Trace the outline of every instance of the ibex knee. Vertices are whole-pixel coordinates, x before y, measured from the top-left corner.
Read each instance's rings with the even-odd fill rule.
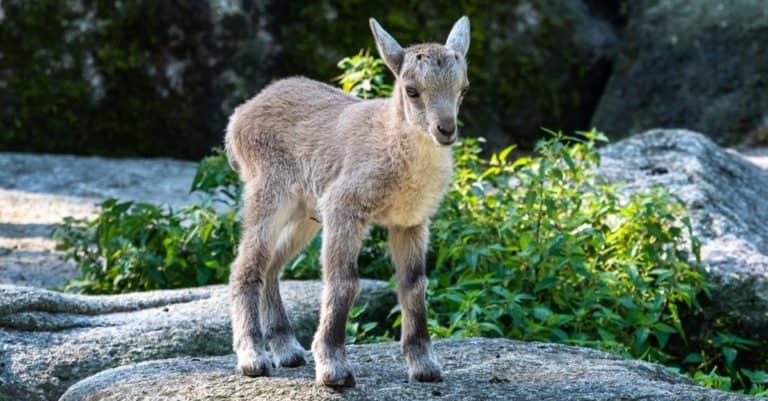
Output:
[[[330,296],[337,302],[350,306],[359,293],[360,289],[359,277],[355,276],[337,277],[331,276],[327,283]]]
[[[405,293],[417,293],[425,291],[427,284],[427,279],[423,265],[419,265],[417,266],[411,266],[404,269],[398,276],[398,284],[397,286],[398,292]]]

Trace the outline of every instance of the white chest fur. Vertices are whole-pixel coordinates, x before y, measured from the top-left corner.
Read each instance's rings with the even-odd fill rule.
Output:
[[[375,217],[376,222],[385,226],[396,226],[407,227],[421,224],[434,214],[447,189],[452,177],[452,154],[450,148],[438,146],[430,142],[422,141],[410,151],[408,159],[404,165],[405,169],[388,195],[383,207]]]

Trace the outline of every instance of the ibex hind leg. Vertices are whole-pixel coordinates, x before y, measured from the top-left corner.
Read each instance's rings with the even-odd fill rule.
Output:
[[[274,256],[266,274],[264,290],[261,297],[260,308],[261,326],[266,340],[269,344],[275,364],[279,367],[294,367],[304,365],[306,361],[306,352],[296,339],[283,305],[279,290],[279,276],[284,264],[296,256],[317,233],[320,227],[319,223],[310,219],[309,215],[300,210],[283,228],[279,238]]]
[[[246,183],[245,190],[244,221],[243,237],[240,243],[238,254],[232,265],[230,278],[231,312],[233,335],[233,347],[237,355],[239,371],[248,376],[265,376],[270,374],[272,362],[265,350],[259,315],[261,295],[270,284],[266,279],[269,266],[272,259],[281,215],[280,205],[283,197],[275,189],[256,183]]]

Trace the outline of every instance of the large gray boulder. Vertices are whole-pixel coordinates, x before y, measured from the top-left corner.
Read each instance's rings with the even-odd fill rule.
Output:
[[[499,339],[438,340],[434,347],[445,369],[444,382],[431,384],[407,383],[405,366],[397,344],[349,346],[350,359],[355,370],[358,384],[356,388],[339,392],[314,384],[314,364],[295,369],[277,369],[271,378],[245,378],[233,370],[234,357],[181,358],[135,364],[103,372],[75,384],[62,396],[61,401],[133,401],[146,400],[161,401],[182,400],[191,401],[219,399],[226,400],[314,401],[327,400],[410,401],[434,400],[479,401],[540,400],[647,400],[705,401],[710,400],[747,400],[751,398],[701,387],[659,365],[623,359],[614,355],[589,349],[556,344],[530,343]]]
[[[760,337],[768,334],[768,223],[768,172],[737,154],[722,149],[704,135],[686,130],[654,130],[621,141],[602,150],[602,164],[598,172],[609,181],[623,183],[624,190],[628,193],[647,190],[655,185],[663,185],[686,204],[695,233],[702,241],[701,257],[715,285],[712,291],[712,301],[705,310],[711,317],[726,316],[742,327],[741,332]]]
[[[0,153],[0,246],[0,284],[13,284],[49,288],[63,288],[68,281],[79,275],[74,263],[64,261],[61,253],[54,250],[55,242],[51,237],[52,228],[67,216],[78,218],[92,217],[97,211],[97,205],[110,197],[126,200],[168,205],[176,209],[191,203],[198,197],[188,192],[195,173],[195,163],[170,159],[109,159],[98,157],[81,157],[65,155],[40,155],[20,153]]]
[[[630,14],[613,72],[591,122],[612,137],[623,137],[657,127],[688,128],[705,134],[721,144],[740,143],[746,139],[767,141],[768,137],[768,72],[764,64],[768,51],[768,9],[764,0],[641,0],[629,2]]]
[[[110,296],[83,296],[58,293],[35,288],[3,285],[0,289],[0,393],[10,400],[55,400],[73,383],[103,370],[135,362],[178,357],[197,357],[231,354],[231,334],[226,286],[215,286],[192,289],[160,291]],[[318,319],[321,283],[312,281],[286,281],[281,284],[281,292],[299,341],[306,347],[310,344]],[[385,282],[364,280],[358,304],[368,303],[364,321],[382,321],[395,302],[395,297]]]

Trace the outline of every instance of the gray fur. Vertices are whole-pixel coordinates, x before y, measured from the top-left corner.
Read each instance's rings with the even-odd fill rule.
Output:
[[[359,289],[357,262],[360,245],[371,224],[379,224],[389,229],[389,242],[397,277],[398,296],[402,311],[402,345],[412,381],[441,381],[441,368],[434,357],[426,323],[425,288],[425,256],[429,235],[428,224],[452,179],[452,144],[457,137],[456,118],[463,94],[468,85],[465,55],[469,39],[469,22],[465,16],[455,24],[446,46],[438,44],[420,44],[403,49],[373,18],[370,23],[380,54],[397,77],[391,98],[363,101],[327,85],[304,78],[290,78],[276,82],[236,109],[229,121],[225,141],[228,158],[244,182],[244,232],[231,275],[233,342],[241,373],[252,376],[268,375],[273,365],[296,366],[305,363],[304,351],[295,339],[280,299],[277,283],[280,268],[306,245],[322,225],[322,258],[324,289],[322,294],[320,323],[312,345],[318,383],[330,386],[354,386],[355,380],[344,349],[346,319]],[[272,357],[264,350],[268,344]]]
[[[400,68],[402,65],[404,50],[396,40],[388,33],[387,33],[375,19],[369,18],[369,24],[371,29],[376,43],[377,49],[382,58],[390,69],[395,75],[399,74]]]
[[[469,20],[465,15],[457,21],[452,29],[446,42],[446,46],[464,55],[466,55],[468,51],[470,42],[470,24]]]

